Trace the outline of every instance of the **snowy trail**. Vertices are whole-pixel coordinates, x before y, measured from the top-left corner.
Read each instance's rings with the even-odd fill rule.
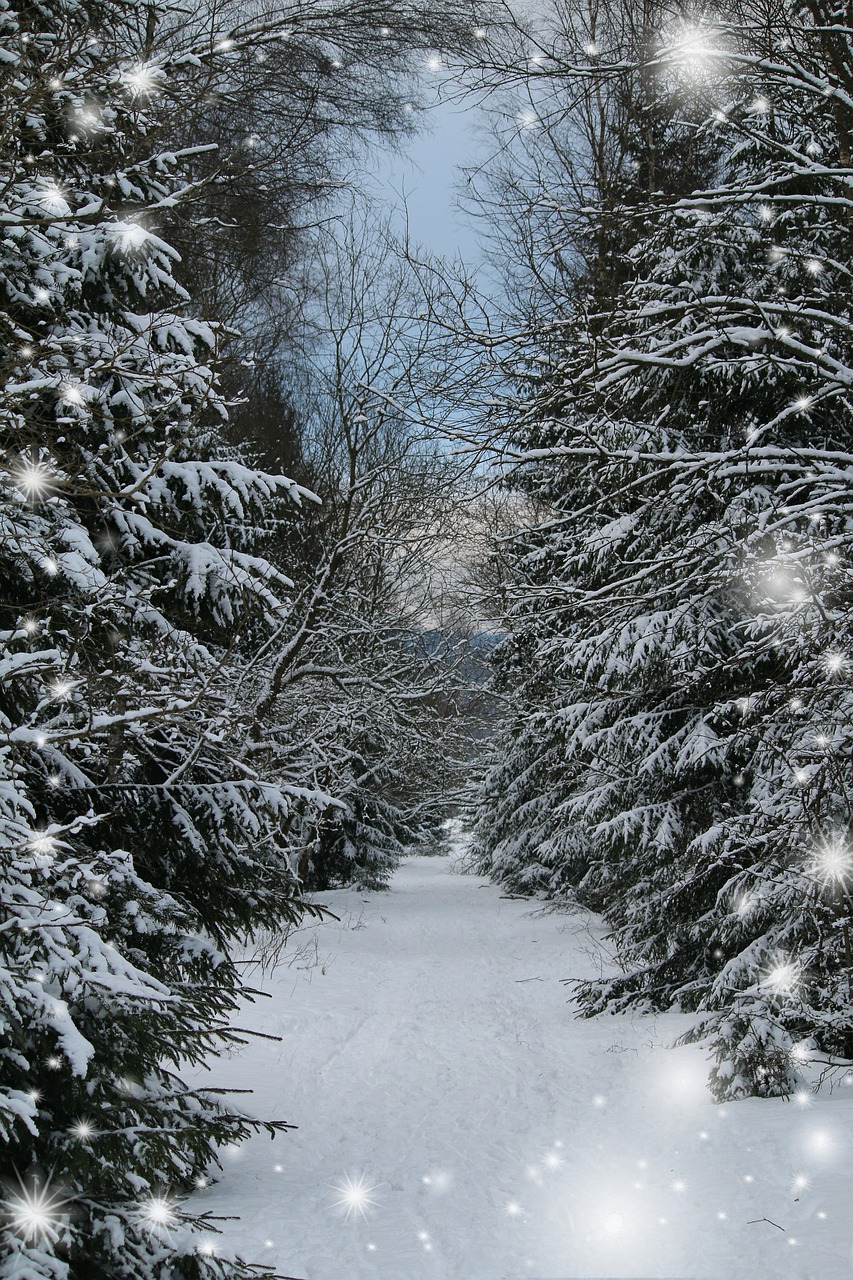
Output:
[[[283,1039],[261,1040],[219,1063],[204,1083],[253,1088],[252,1112],[300,1126],[272,1142],[262,1136],[227,1154],[225,1175],[192,1199],[195,1211],[240,1216],[223,1224],[221,1246],[305,1280],[572,1280],[578,1277],[680,1277],[699,1280],[848,1280],[853,1272],[853,1089],[842,1089],[804,1109],[780,1100],[714,1106],[704,1087],[706,1064],[698,1048],[667,1050],[682,1024],[679,1017],[574,1019],[561,978],[596,973],[595,922],[583,915],[542,914],[534,903],[502,899],[500,890],[479,878],[455,874],[447,859],[418,858],[405,862],[384,895],[341,890],[321,897],[342,919],[316,927],[318,964],[280,967],[258,985],[271,994],[245,1012],[242,1023]],[[347,1177],[374,1187],[365,1217],[334,1206]]]

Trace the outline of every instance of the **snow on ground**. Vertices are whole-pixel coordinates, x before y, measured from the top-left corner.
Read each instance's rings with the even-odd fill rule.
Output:
[[[853,1274],[853,1089],[839,1088],[805,1108],[779,1099],[714,1106],[705,1088],[706,1065],[700,1048],[667,1049],[684,1024],[679,1016],[574,1020],[562,978],[599,972],[599,929],[592,916],[543,913],[538,904],[504,898],[500,889],[477,877],[456,874],[449,859],[413,857],[398,870],[388,893],[338,891],[321,897],[341,918],[299,935],[312,945],[256,984],[271,994],[244,1013],[243,1024],[282,1039],[254,1041],[237,1055],[219,1060],[204,1083],[253,1088],[252,1112],[300,1126],[272,1141],[261,1135],[225,1157],[226,1171],[217,1184],[194,1195],[190,1208],[241,1219],[222,1223],[221,1245],[301,1280],[529,1280],[586,1277],[682,1277],[698,1280],[846,1280]],[[337,1205],[349,1180],[375,1203]]]

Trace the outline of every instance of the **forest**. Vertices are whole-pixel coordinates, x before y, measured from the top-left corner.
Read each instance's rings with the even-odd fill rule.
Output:
[[[844,1085],[853,1084],[853,596],[853,10],[847,0],[722,0],[711,8],[673,0],[248,0],[0,0],[0,1280],[421,1280],[514,1280],[523,1275],[842,1280],[853,1256],[844,1217],[853,1175]],[[420,245],[367,180],[384,156],[405,154],[442,101],[477,119],[481,147],[458,178],[460,205],[481,246],[470,262]],[[616,1194],[639,1132],[666,1165],[653,1211],[631,1207],[646,1174]],[[663,1151],[728,1117],[727,1138],[683,1180]],[[523,1194],[509,1176],[516,1148],[496,1135],[509,1116],[515,1145],[543,1130]],[[270,1204],[235,1172],[241,1150],[288,1185]],[[347,1140],[383,1153],[375,1178],[330,1166]],[[644,1133],[649,1065],[672,1111]],[[761,1149],[765,1191],[759,1200],[739,1162]],[[704,1176],[712,1180],[672,1231],[673,1209]],[[400,1211],[379,1237],[361,1234],[392,1200]],[[711,1204],[737,1178],[740,1199]]]

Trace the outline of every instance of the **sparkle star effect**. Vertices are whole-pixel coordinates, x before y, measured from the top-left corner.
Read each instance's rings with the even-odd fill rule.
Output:
[[[25,461],[20,467],[17,472],[16,478],[18,486],[29,500],[35,499],[49,487],[51,475],[49,468],[42,462]]]
[[[688,24],[668,34],[661,52],[662,58],[675,65],[681,75],[692,81],[705,80],[715,69],[715,63],[719,58],[719,52],[715,47],[716,33],[704,26]]]
[[[372,1194],[379,1189],[377,1185],[369,1183],[365,1175],[361,1174],[354,1178],[346,1174],[341,1183],[333,1185],[332,1189],[339,1194],[339,1199],[334,1202],[334,1207],[343,1210],[345,1214],[344,1221],[348,1221],[352,1217],[367,1219],[368,1210],[377,1206],[379,1202]]]
[[[853,858],[849,849],[840,839],[825,842],[816,852],[814,859],[814,871],[820,880],[826,883],[840,883],[846,880],[853,869]]]
[[[61,400],[65,405],[82,406],[84,403],[84,394],[79,384],[73,383],[68,383],[61,388],[60,395]]]
[[[177,1224],[177,1206],[175,1201],[166,1196],[153,1196],[140,1206],[140,1217],[151,1233],[167,1232]]]
[[[50,1188],[49,1182],[42,1186],[35,1184],[27,1186],[19,1179],[20,1191],[12,1193],[2,1201],[2,1211],[12,1231],[26,1242],[48,1241],[55,1244],[59,1238],[59,1230],[62,1220],[62,1208],[70,1202],[66,1198]]]
[[[781,959],[767,971],[762,980],[762,984],[779,993],[789,993],[795,990],[799,982],[800,972],[796,964],[788,960]]]
[[[42,193],[41,201],[44,206],[50,213],[59,214],[68,214],[70,210],[62,190],[58,185],[52,184]]]
[[[124,82],[131,95],[135,97],[149,96],[157,91],[161,74],[160,69],[148,64],[141,64],[125,74]]]

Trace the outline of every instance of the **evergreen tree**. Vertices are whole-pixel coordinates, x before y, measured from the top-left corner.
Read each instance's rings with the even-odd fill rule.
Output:
[[[849,554],[850,508],[841,476],[850,474],[851,419],[845,371],[849,369],[849,203],[843,179],[853,119],[837,98],[851,57],[843,39],[824,35],[830,12],[813,19],[795,9],[776,11],[771,32],[746,37],[737,28],[715,33],[728,99],[713,124],[731,140],[721,181],[663,216],[646,247],[642,281],[628,299],[612,363],[598,372],[630,413],[650,423],[655,410],[671,424],[684,404],[695,418],[676,443],[658,438],[639,470],[655,469],[663,507],[676,514],[681,536],[672,594],[701,626],[686,655],[696,687],[693,739],[700,784],[718,796],[701,825],[683,833],[655,879],[622,900],[623,947],[632,971],[618,989],[717,1013],[700,1019],[697,1035],[716,1029],[714,1084],[719,1095],[787,1091],[795,1084],[797,1060],[813,1049],[846,1059],[853,1053],[846,877],[848,871],[849,687],[843,645],[848,626],[844,557]],[[738,56],[728,76],[725,50]],[[699,528],[689,517],[704,509]]]
[[[173,280],[174,253],[157,233],[163,214],[194,193],[184,182],[182,154],[158,145],[161,93],[180,93],[182,59],[156,65],[142,58],[159,13],[153,4],[141,10],[120,0],[3,0],[0,10],[3,116],[0,350],[2,438],[0,852],[4,914],[0,971],[0,1125],[6,1220],[0,1274],[41,1278],[217,1276],[248,1274],[245,1266],[220,1259],[180,1208],[180,1200],[217,1162],[217,1149],[258,1127],[209,1092],[186,1089],[176,1072],[236,1038],[227,1023],[244,991],[226,947],[238,937],[295,920],[303,909],[286,849],[295,793],[239,759],[248,716],[239,685],[246,657],[284,617],[287,578],[261,554],[276,503],[303,497],[291,481],[251,471],[221,445],[222,404],[215,381],[216,332],[187,313],[188,296]]]
[[[643,779],[636,777],[629,748],[602,757],[597,793],[578,781],[596,760],[596,735],[605,735],[612,721],[630,718],[631,687],[619,688],[615,664],[599,681],[593,675],[595,637],[605,626],[609,579],[633,531],[634,495],[621,448],[633,443],[634,425],[617,422],[596,383],[596,368],[614,344],[614,319],[638,270],[637,249],[667,195],[690,191],[701,177],[714,171],[719,144],[691,125],[691,112],[679,85],[654,74],[647,62],[657,53],[664,12],[652,3],[636,14],[626,6],[572,11],[574,19],[541,59],[551,111],[546,126],[521,137],[535,160],[521,180],[509,175],[519,206],[516,218],[534,288],[534,304],[513,328],[502,367],[519,388],[499,417],[506,434],[496,444],[506,468],[506,483],[521,496],[522,525],[501,546],[506,639],[496,653],[498,687],[508,698],[509,718],[486,789],[475,853],[479,865],[515,887],[562,893],[584,883],[596,855],[587,827],[595,805],[634,794],[638,811]],[[654,559],[673,533],[662,526],[640,552]],[[662,772],[662,803],[678,805]],[[637,688],[634,711],[642,709],[645,695]],[[534,83],[530,98],[543,98],[546,92]]]
[[[849,272],[849,32],[836,14],[780,6],[763,22],[745,5],[730,21],[666,35],[646,65],[715,105],[707,123],[695,126],[721,156],[710,182],[679,199],[646,201],[633,215],[640,229],[623,283],[574,359],[564,359],[524,420],[521,444],[549,476],[552,517],[535,555],[536,596],[527,577],[518,588],[522,602],[544,601],[555,631],[537,639],[537,653],[566,683],[554,713],[562,758],[550,806],[550,864],[532,880],[553,890],[572,890],[613,922],[625,974],[580,990],[588,1012],[638,1003],[701,1010],[694,1035],[715,1035],[714,1086],[720,1096],[789,1091],[811,1050],[847,1059],[852,1051],[848,912],[849,669],[843,647],[847,621],[846,557],[850,538]]]

